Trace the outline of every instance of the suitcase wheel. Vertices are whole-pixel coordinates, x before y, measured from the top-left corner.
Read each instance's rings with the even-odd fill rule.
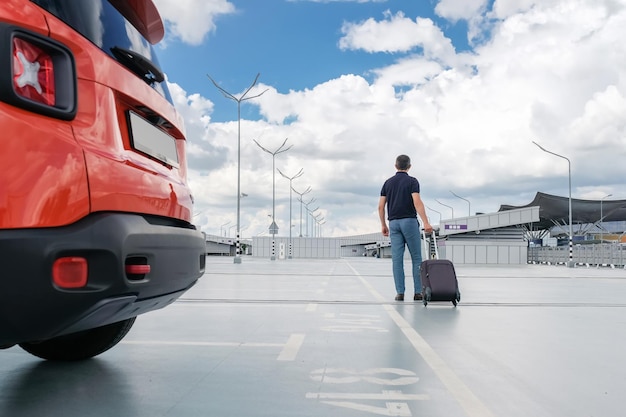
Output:
[[[425,301],[430,301],[432,298],[432,290],[430,287],[426,287],[424,292],[423,297]]]
[[[425,287],[423,290],[423,302],[424,306],[427,306],[428,302],[431,300],[432,296],[432,289],[429,287]]]
[[[452,304],[456,307],[457,306],[457,302],[460,302],[461,298],[460,292],[457,287],[456,295],[455,299],[452,300]]]

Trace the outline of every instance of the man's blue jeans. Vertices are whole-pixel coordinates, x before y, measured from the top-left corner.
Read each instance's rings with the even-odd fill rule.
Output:
[[[414,287],[414,294],[421,293],[422,289],[420,273],[420,266],[422,262],[420,227],[417,218],[405,218],[403,219],[389,220],[389,226],[391,246],[393,275],[397,294],[405,294],[404,254],[405,250],[405,245],[408,247],[412,261],[412,271]]]

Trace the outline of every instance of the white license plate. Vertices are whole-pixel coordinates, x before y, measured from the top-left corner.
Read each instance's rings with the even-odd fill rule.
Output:
[[[131,133],[131,141],[132,145],[135,149],[156,159],[170,166],[178,168],[179,164],[178,156],[176,146],[176,140],[171,136],[164,132],[133,112],[129,112],[129,121]]]

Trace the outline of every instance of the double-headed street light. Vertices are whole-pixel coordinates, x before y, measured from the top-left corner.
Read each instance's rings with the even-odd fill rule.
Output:
[[[569,195],[568,199],[569,207],[569,260],[567,266],[570,267],[574,267],[573,256],[573,238],[572,215],[572,207],[571,184],[571,161],[566,157],[562,155],[547,150],[540,145],[536,142],[532,140],[532,143],[545,152],[566,160],[568,163],[568,181]]]
[[[272,152],[260,145],[257,141],[253,139],[254,142],[264,151],[272,155],[272,167],[273,185],[272,208],[272,223],[270,227],[270,232],[272,235],[272,247],[271,260],[275,260],[275,236],[278,230],[278,227],[275,221],[275,170],[276,172],[275,163],[275,157],[277,154],[285,152],[290,149],[294,145],[284,148],[288,139],[286,138],[282,144],[276,150]]]
[[[309,226],[309,216],[313,218],[313,213],[319,209],[321,207],[319,206],[312,210],[309,209],[308,205],[312,203],[315,199],[313,199],[307,204],[305,204],[305,207],[309,215],[306,219],[306,236],[309,237],[309,229],[308,224]]]
[[[308,203],[306,203],[301,200],[300,200],[304,205],[307,212],[306,217],[305,229],[305,233],[303,236],[301,232],[301,236],[308,237],[308,213],[310,212],[309,207],[309,205],[316,201],[316,198],[311,198]]]
[[[322,237],[322,227],[326,222],[326,220],[322,219],[318,225],[318,237]]]
[[[320,221],[324,219],[323,215],[322,213],[318,213],[318,214],[314,216],[312,211],[311,215],[312,219],[313,219],[311,231],[312,233],[312,237],[317,237],[317,225]]]
[[[241,264],[240,235],[240,201],[242,194],[240,188],[241,144],[241,102],[255,98],[260,96],[267,91],[267,89],[260,93],[254,96],[246,97],[247,95],[257,82],[260,75],[260,73],[258,73],[253,82],[245,91],[241,96],[237,97],[227,91],[220,86],[208,75],[207,76],[218,90],[227,98],[237,102],[238,116],[238,134],[237,157],[237,225],[236,248],[236,255],[234,259],[235,264]]]
[[[312,190],[310,186],[303,192],[298,192],[295,188],[291,187],[291,188],[295,193],[299,195],[298,201],[300,201],[300,230],[299,237],[302,237],[302,217],[303,213],[302,210],[304,202],[303,201],[303,196],[308,193]],[[308,204],[311,202],[307,203]]]
[[[291,177],[286,175],[278,169],[277,169],[280,174],[285,178],[289,180],[290,190],[290,195],[289,226],[289,248],[288,259],[292,259],[292,202],[292,189],[293,191],[292,183],[293,179],[297,178],[303,175],[303,168],[298,173]]]
[[[321,217],[316,219],[316,237],[321,237],[321,225],[326,222],[324,217]]]

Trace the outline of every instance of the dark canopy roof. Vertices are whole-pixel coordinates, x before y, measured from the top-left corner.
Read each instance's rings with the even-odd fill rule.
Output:
[[[562,197],[538,192],[533,200],[528,204],[521,206],[501,205],[499,211],[504,211],[529,207],[536,206],[540,207],[539,211],[540,221],[533,224],[541,228],[550,228],[556,224],[569,224],[569,201],[568,197]],[[594,223],[600,221],[601,200],[590,200],[572,199],[572,223]],[[626,221],[626,200],[602,200],[602,211],[603,221]]]

